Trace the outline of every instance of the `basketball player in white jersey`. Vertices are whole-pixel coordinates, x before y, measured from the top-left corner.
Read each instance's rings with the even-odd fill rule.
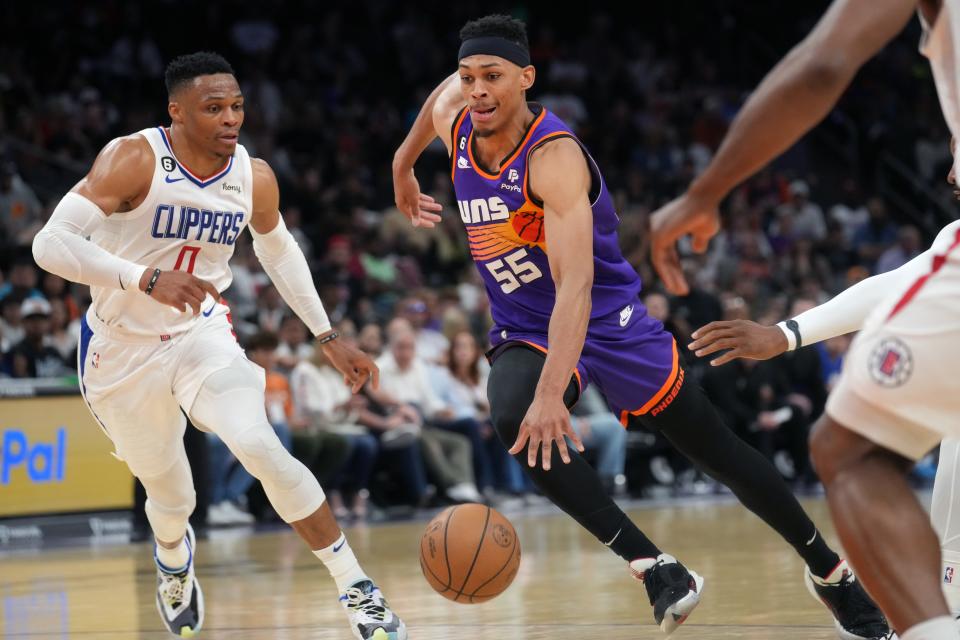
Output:
[[[931,248],[897,269],[862,280],[825,303],[808,310],[789,320],[773,326],[764,326],[748,320],[719,321],[711,323],[695,331],[689,348],[702,358],[724,351],[710,362],[712,366],[719,366],[737,358],[767,360],[789,351],[862,329],[872,310],[882,303],[890,291],[904,290],[931,270],[933,262],[954,240],[960,227],[960,219],[945,226],[938,235]],[[931,508],[931,521],[940,538],[943,559],[942,576],[944,593],[952,615],[960,618],[960,507],[960,486],[960,438],[949,437],[942,440]],[[947,181],[956,186],[955,169],[951,167]],[[955,153],[956,140],[951,140],[951,150]],[[955,195],[960,199],[960,190]]]
[[[960,634],[940,587],[941,556],[937,536],[905,477],[912,463],[946,436],[960,436],[960,388],[955,369],[960,349],[960,235],[938,238],[925,272],[910,283],[893,287],[869,314],[846,359],[844,371],[811,438],[811,453],[825,487],[834,523],[856,573],[904,640],[958,640]],[[765,79],[740,111],[713,161],[682,196],[655,213],[652,220],[652,260],[668,288],[677,295],[687,292],[675,241],[690,233],[694,250],[703,251],[719,227],[718,203],[737,185],[791,145],[830,111],[859,68],[902,29],[917,10],[926,29],[922,51],[930,60],[945,118],[955,137],[960,131],[960,0],[836,0],[815,29]]]
[[[283,297],[317,337],[327,356],[356,393],[371,376],[376,386],[378,369],[366,355],[336,338],[322,306],[304,256],[280,217],[277,180],[266,162],[251,158],[237,140],[244,117],[243,98],[230,65],[219,54],[197,53],[174,59],[165,70],[171,126],[151,128],[110,142],[96,159],[89,173],[63,198],[32,244],[38,265],[71,281],[90,285],[93,302],[83,321],[78,360],[82,393],[92,413],[114,443],[116,454],[142,482],[147,492],[146,513],[156,538],[157,606],[165,625],[172,634],[192,638],[201,628],[204,615],[203,596],[194,572],[196,543],[187,521],[195,505],[195,493],[182,442],[186,412],[197,426],[217,434],[249,472],[260,480],[274,508],[327,566],[335,580],[356,639],[401,640],[407,637],[403,623],[389,610],[379,590],[360,567],[337,524],[314,475],[284,449],[267,420],[264,404],[264,371],[246,359],[231,329],[229,311],[218,295],[231,284],[230,259],[238,236],[249,227],[257,257]]]

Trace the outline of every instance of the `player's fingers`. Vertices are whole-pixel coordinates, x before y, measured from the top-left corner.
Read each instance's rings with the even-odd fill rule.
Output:
[[[363,386],[366,382],[369,376],[369,372],[366,370],[360,369],[355,377],[354,381],[351,392],[355,394],[360,391]]]
[[[732,349],[710,362],[711,366],[720,366],[743,356],[743,355],[740,349]]]
[[[696,339],[707,333],[719,328],[726,327],[729,323],[728,321],[713,321],[692,332],[691,337]]]
[[[686,295],[688,287],[684,277],[679,258],[675,245],[671,242],[667,244],[661,244],[652,250],[652,261],[657,272],[660,276],[669,292],[678,295]]]
[[[696,350],[695,353],[698,357],[709,355],[718,351],[731,349],[738,346],[736,342],[729,338],[722,338],[712,342],[706,347]]]
[[[713,234],[708,231],[701,230],[692,234],[691,247],[695,253],[704,253],[709,246],[710,239],[712,238]]]
[[[737,334],[732,330],[728,328],[719,328],[703,334],[696,340],[688,345],[689,349],[694,351],[715,343],[720,339],[737,337]]]
[[[535,467],[539,448],[542,442],[540,436],[535,434],[531,434],[527,449],[528,459],[528,467]]]
[[[551,457],[553,440],[547,439],[540,442],[540,448],[542,463],[542,467],[544,471],[549,471],[551,468]],[[535,466],[535,455],[534,458],[534,463],[530,466]]]
[[[215,302],[218,302],[220,298],[220,294],[216,287],[211,283],[203,279],[197,278],[197,282],[204,293],[208,293],[212,297]]]
[[[192,310],[195,315],[199,313],[203,299],[203,295],[195,287],[191,287],[184,292],[184,300]]]
[[[564,430],[566,434],[571,440],[578,451],[583,452],[584,450],[584,446],[580,437],[574,429],[568,417],[564,424]]]
[[[560,457],[564,464],[570,464],[570,456],[566,440],[561,432],[561,434],[556,440],[557,445]]]
[[[529,440],[529,433],[525,426],[526,425],[521,425],[516,441],[508,451],[510,454],[515,455],[521,452],[524,448],[525,443]]]
[[[421,218],[433,223],[440,222],[442,218],[439,214],[440,208],[435,211],[421,208],[420,213]]]
[[[378,366],[371,360],[369,362],[370,371],[372,379],[371,385],[374,390],[379,390],[379,378],[380,374]]]

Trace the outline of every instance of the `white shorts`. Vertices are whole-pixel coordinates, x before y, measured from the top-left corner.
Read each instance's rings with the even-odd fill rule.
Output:
[[[843,373],[826,406],[827,414],[845,427],[886,448],[913,460],[919,460],[945,437],[960,437],[960,294],[960,236],[945,259],[919,282],[908,283],[904,289],[894,291],[871,315],[854,341],[845,359]]]
[[[165,472],[176,459],[186,424],[184,412],[189,412],[203,383],[210,374],[230,366],[238,359],[257,370],[262,379],[262,370],[246,360],[229,321],[229,308],[219,303],[210,315],[201,319],[189,331],[167,338],[135,338],[107,326],[90,310],[83,319],[78,354],[78,365],[82,394],[95,418],[113,442],[117,457],[127,462],[133,474],[139,477],[151,477]]]

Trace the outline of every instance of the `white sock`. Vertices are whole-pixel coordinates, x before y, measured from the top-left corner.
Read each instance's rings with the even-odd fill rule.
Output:
[[[340,594],[345,593],[346,589],[360,581],[369,579],[360,566],[354,554],[343,533],[331,546],[313,552],[325,565],[334,579]]]
[[[899,637],[903,640],[956,640],[960,639],[960,631],[955,620],[948,616],[942,616],[919,624],[912,627]]]
[[[175,548],[169,549],[159,544],[156,545],[156,557],[163,567],[173,573],[178,572],[185,568],[190,559],[190,552],[186,542],[185,536]]]

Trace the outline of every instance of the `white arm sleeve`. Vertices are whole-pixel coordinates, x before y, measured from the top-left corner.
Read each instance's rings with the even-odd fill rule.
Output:
[[[128,261],[105,250],[87,239],[107,217],[98,206],[80,194],[72,192],[66,194],[57,206],[46,224],[34,238],[32,246],[33,255],[37,264],[45,270],[71,281],[93,286],[114,289],[137,290],[141,276],[147,267]]]
[[[895,270],[867,278],[850,287],[828,301],[795,317],[798,326],[803,345],[813,344],[837,336],[859,330],[863,325],[867,317],[887,295],[921,276],[929,270],[933,255],[933,250],[929,249]],[[795,339],[793,333],[785,327],[785,323],[779,323],[780,328],[787,336],[790,350],[795,349]]]
[[[260,234],[253,229],[252,225],[248,225],[253,239],[253,248],[265,271],[287,304],[304,322],[315,336],[331,330],[331,325],[312,279],[309,267],[302,251],[294,238],[287,229],[281,215],[277,227],[265,234]]]

